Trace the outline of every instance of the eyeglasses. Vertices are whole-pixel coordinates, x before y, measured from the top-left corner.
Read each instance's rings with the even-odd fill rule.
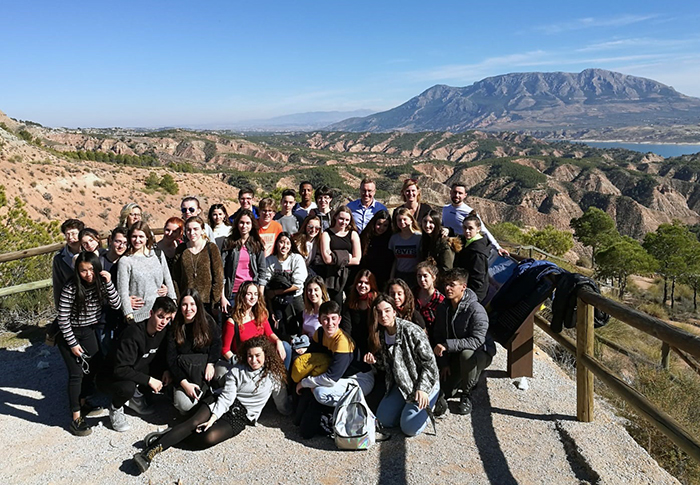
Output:
[[[125,246],[127,245],[127,241],[118,240],[114,240],[113,243],[114,245],[119,246]]]
[[[190,207],[188,208],[181,208],[181,211],[183,214],[188,212],[190,213],[194,213],[197,209],[194,207]]]

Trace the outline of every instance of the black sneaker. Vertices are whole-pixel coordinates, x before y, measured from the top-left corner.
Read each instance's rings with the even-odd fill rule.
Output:
[[[444,416],[448,410],[448,404],[442,392],[439,396],[437,401],[434,407],[433,413],[436,418]]]
[[[466,394],[462,394],[456,413],[462,415],[467,415],[471,413],[472,409],[472,403],[470,399],[470,395],[465,393]]]
[[[70,425],[70,432],[76,436],[84,436],[91,435],[92,431],[85,420],[81,415],[80,417],[72,421]]]

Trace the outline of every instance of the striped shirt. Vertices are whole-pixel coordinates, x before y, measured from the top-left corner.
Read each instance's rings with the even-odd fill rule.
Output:
[[[78,343],[71,328],[76,327],[83,327],[96,324],[100,319],[102,311],[102,302],[97,299],[97,290],[96,285],[92,285],[85,288],[86,292],[85,307],[83,311],[77,316],[77,321],[72,319],[71,312],[71,308],[75,300],[76,292],[76,288],[74,282],[66,284],[60,296],[58,310],[58,324],[64,338],[69,347],[75,347]],[[103,286],[106,293],[106,298],[112,308],[117,309],[121,308],[121,300],[112,282],[111,281]]]

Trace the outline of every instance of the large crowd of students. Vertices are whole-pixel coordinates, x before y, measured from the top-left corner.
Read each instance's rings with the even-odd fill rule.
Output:
[[[110,396],[109,416],[112,428],[121,433],[132,428],[124,407],[141,416],[153,412],[154,394],[165,394],[183,417],[174,427],[147,435],[144,450],[133,458],[144,472],[157,454],[186,439],[194,447],[206,448],[237,435],[245,426],[254,424],[271,395],[281,413],[290,415],[304,439],[327,432],[327,419],[351,382],[358,383],[383,428],[399,427],[406,436],[421,434],[430,417],[445,414],[448,399],[458,396],[457,414],[471,413],[470,394],[496,351],[488,332],[488,317],[481,303],[488,288],[488,262],[490,250],[506,254],[470,207],[465,204],[466,187],[458,183],[451,185],[450,202],[440,212],[422,201],[418,182],[407,178],[402,187],[403,204],[391,212],[375,198],[376,184],[367,178],[360,185],[360,198],[345,204],[333,203],[333,190],[303,182],[298,190],[284,189],[279,203],[268,197],[255,204],[253,189],[239,190],[240,208],[230,216],[224,204],[213,204],[205,215],[196,197],[187,197],[181,201],[181,216],[168,217],[158,243],[136,202],[125,205],[104,247],[97,232],[70,218],[60,226],[67,245],[53,257],[53,284],[59,332],[56,341],[67,368],[71,433],[82,437],[92,432],[86,418],[100,413],[92,398],[98,390]]]

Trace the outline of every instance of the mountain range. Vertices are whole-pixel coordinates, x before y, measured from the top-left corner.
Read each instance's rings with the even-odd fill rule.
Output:
[[[326,127],[332,131],[376,132],[400,131],[407,132],[439,131],[459,132],[475,129],[490,131],[515,131],[553,138],[590,137],[622,129],[657,127],[658,137],[669,132],[665,128],[700,124],[700,99],[681,94],[671,87],[653,80],[600,69],[587,69],[579,73],[550,72],[514,73],[486,78],[467,87],[436,85],[393,109],[363,117],[351,118]],[[695,133],[700,139],[700,129]],[[629,132],[627,138],[635,138]]]

